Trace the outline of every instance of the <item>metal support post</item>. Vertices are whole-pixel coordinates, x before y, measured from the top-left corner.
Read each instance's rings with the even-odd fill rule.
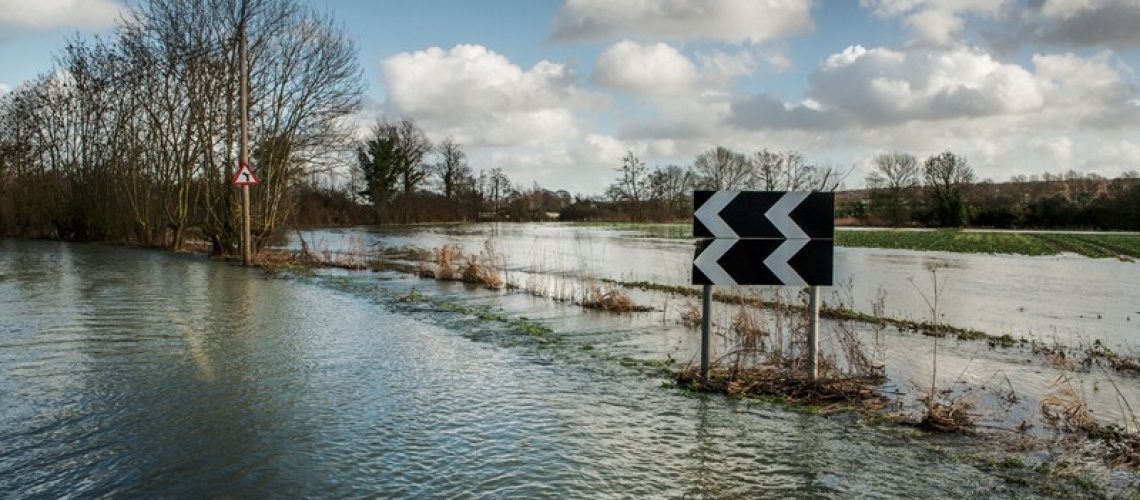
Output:
[[[702,304],[701,354],[701,377],[702,381],[707,382],[709,378],[709,365],[711,310],[711,295],[712,285],[703,285]]]
[[[817,381],[819,369],[819,343],[818,334],[819,330],[820,294],[820,287],[813,285],[810,289],[810,298],[809,302],[810,314],[810,319],[808,333],[809,363],[809,380],[813,382]]]

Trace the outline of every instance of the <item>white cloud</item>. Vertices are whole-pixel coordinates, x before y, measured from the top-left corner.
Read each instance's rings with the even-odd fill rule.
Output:
[[[1084,58],[1070,53],[1045,55],[1039,54],[1033,57],[1038,79],[1041,83],[1050,106],[1049,110],[1054,116],[1088,126],[1116,128],[1140,123],[1140,105],[1136,100],[1136,88],[1123,79],[1117,69],[1113,67],[1110,53],[1104,52],[1089,58]]]
[[[1048,139],[1037,139],[1031,143],[1043,154],[1051,158],[1058,163],[1067,166],[1073,157],[1073,142],[1068,136],[1061,136]]]
[[[1005,7],[1009,0],[860,0],[861,7],[873,9],[874,13],[882,17],[893,17],[924,10],[941,10],[954,13],[967,12],[997,13]]]
[[[113,0],[0,0],[0,24],[17,28],[31,30],[48,29],[62,27],[72,27],[96,29],[109,27],[117,21],[124,8],[121,4]]]
[[[693,90],[698,80],[698,70],[688,58],[672,47],[664,43],[647,44],[643,45],[628,40],[624,40],[608,48],[599,56],[592,79],[599,84],[619,89],[638,93],[661,94],[675,94]]]
[[[867,49],[861,46],[853,46],[827,58],[822,67],[811,75],[808,92],[811,105],[789,105],[765,96],[757,96],[737,102],[731,120],[738,125],[784,128],[834,128],[846,126],[882,126],[917,120],[936,121],[956,118],[1022,114],[1040,109],[1046,103],[1040,83],[1032,74],[1020,66],[998,62],[980,49],[962,46],[949,50],[924,51],[900,51],[884,48]]]
[[[1020,25],[1020,29],[1015,25],[1010,31],[1018,34],[1020,38],[1080,47],[1103,46],[1116,48],[1130,46],[1140,43],[1140,30],[1135,29],[1140,23],[1140,0],[1045,0],[1040,2],[1032,3],[1015,19]]]
[[[763,61],[776,71],[786,70],[791,64],[783,52],[769,48],[748,47],[728,50],[715,48],[698,51],[695,55],[697,63],[677,49],[666,43],[651,43],[643,44],[625,39],[608,48],[599,56],[593,75],[593,82],[608,87],[644,95],[682,95],[695,96],[708,91],[731,88],[736,79],[755,73]]]
[[[6,94],[11,91],[11,87],[6,84],[2,83],[0,83],[0,96]]]
[[[792,68],[793,64],[792,62],[786,53],[782,51],[767,51],[762,56],[763,60],[771,66],[778,72],[782,72]]]
[[[576,138],[579,132],[576,110],[595,107],[603,99],[579,88],[571,71],[563,64],[541,61],[526,71],[503,56],[478,45],[458,45],[448,50],[435,47],[412,53],[401,53],[382,60],[382,76],[387,95],[386,109],[394,114],[416,118],[437,135],[450,135],[465,145],[511,145],[555,142]]]
[[[901,17],[905,26],[912,32],[911,44],[928,46],[948,46],[960,40],[965,24],[964,15],[979,15],[993,18],[1001,15],[1010,6],[1010,0],[860,0],[860,6],[872,9],[877,16],[885,18]]]
[[[703,80],[710,86],[720,88],[726,88],[731,86],[735,79],[753,74],[760,68],[762,63],[775,72],[784,72],[793,66],[784,49],[749,47],[738,50],[726,50],[714,49],[698,52],[697,57],[700,62],[700,72]]]
[[[840,128],[848,126],[886,126],[916,121],[936,122],[961,118],[987,118],[1009,116],[1061,124],[1092,126],[1111,128],[1132,125],[1140,121],[1140,107],[1135,103],[1136,90],[1123,79],[1106,52],[1086,59],[1072,54],[1035,55],[1033,72],[1018,65],[999,62],[977,48],[963,47],[942,51],[916,51],[902,52],[884,48],[865,49],[856,45],[832,56],[811,77],[809,93],[813,106],[788,105],[767,96],[755,96],[738,101],[730,120],[738,125],[783,128]]]
[[[621,164],[622,157],[628,152],[632,152],[640,158],[645,158],[649,148],[645,142],[622,140],[611,136],[598,134],[590,134],[584,140],[577,157],[580,162],[588,164],[611,165],[615,168]]]
[[[748,41],[753,43],[805,33],[813,28],[811,13],[813,1],[806,0],[566,0],[555,19],[551,39],[557,41],[599,41],[629,38],[646,39],[665,39],[683,41],[700,39],[738,43]]]
[[[656,139],[697,140],[714,135],[730,112],[730,94],[718,91],[708,91],[683,95],[660,97],[650,100],[650,104],[656,113],[651,120],[641,120],[624,123],[618,137],[624,139],[651,140]]]
[[[927,44],[939,46],[949,45],[958,39],[965,24],[964,20],[956,14],[944,10],[930,9],[921,11],[907,17],[905,23],[914,33],[918,41]]]
[[[766,94],[735,98],[724,122],[734,130],[708,129],[706,137],[738,137],[742,134],[793,141],[779,147],[793,147],[812,154],[811,141],[817,141],[817,152],[833,155],[848,151],[853,161],[877,150],[896,149],[924,156],[948,149],[968,156],[982,178],[1005,179],[1015,173],[1037,173],[1075,168],[1112,174],[1140,165],[1136,144],[1118,139],[1121,133],[1134,134],[1140,123],[1140,101],[1129,70],[1108,51],[1088,57],[1067,53],[1035,55],[1029,67],[1000,62],[979,48],[958,45],[951,48],[899,50],[854,46],[827,58],[809,78],[808,97],[795,104]]]

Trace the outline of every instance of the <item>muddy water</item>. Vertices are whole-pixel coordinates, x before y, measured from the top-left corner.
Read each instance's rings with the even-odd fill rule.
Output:
[[[855,248],[837,248],[835,256],[835,283],[851,282],[854,308],[869,313],[880,288],[886,293],[886,314],[896,318],[930,320],[935,286],[929,269],[935,267],[940,290],[937,314],[939,321],[998,335],[1004,334],[1072,345],[1102,340],[1117,349],[1134,350],[1140,343],[1140,263],[1088,258],[1071,255],[1037,257]],[[310,231],[304,234],[310,246],[331,251],[406,246],[433,248],[448,243],[458,244],[467,251],[478,251],[489,238],[506,258],[508,268],[516,271],[554,273],[679,285],[688,285],[693,249],[691,242],[663,234],[659,227],[650,233],[643,230],[549,223],[545,224],[485,224],[458,226],[428,226]],[[826,302],[837,302],[835,294],[846,294],[842,286],[824,293]],[[289,245],[299,245],[294,234]]]
[[[101,246],[0,240],[0,497],[123,496],[515,497],[842,496],[990,496],[1020,492],[910,436],[845,420],[792,414],[769,405],[735,402],[718,397],[687,397],[658,380],[575,348],[551,349],[469,314],[447,313],[400,300],[410,288],[430,286],[404,277],[365,273],[268,280],[262,273],[189,256]],[[605,340],[617,354],[653,346],[637,339],[654,330],[588,314],[569,307],[514,295],[509,301],[527,301],[559,337],[584,342]],[[432,292],[495,304],[504,297],[442,288]],[[663,243],[651,243],[647,251],[659,251]]]

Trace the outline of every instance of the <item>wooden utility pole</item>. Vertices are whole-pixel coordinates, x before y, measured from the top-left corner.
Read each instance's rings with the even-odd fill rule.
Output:
[[[248,130],[248,70],[246,28],[246,2],[243,0],[241,7],[241,18],[239,26],[239,60],[240,82],[240,144],[239,148],[240,164],[243,168],[247,168],[249,159]],[[242,193],[242,224],[241,253],[242,263],[245,267],[251,265],[250,193],[250,188],[248,184],[241,185]]]

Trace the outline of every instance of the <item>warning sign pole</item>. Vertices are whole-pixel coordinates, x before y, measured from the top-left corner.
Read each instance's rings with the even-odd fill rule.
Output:
[[[240,145],[240,163],[245,169],[248,164],[248,81],[246,27],[246,4],[243,0],[241,7],[242,9],[239,30],[239,59],[241,108],[240,113],[241,140]],[[241,251],[242,265],[247,266],[251,265],[250,193],[249,184],[242,184],[242,226]]]

